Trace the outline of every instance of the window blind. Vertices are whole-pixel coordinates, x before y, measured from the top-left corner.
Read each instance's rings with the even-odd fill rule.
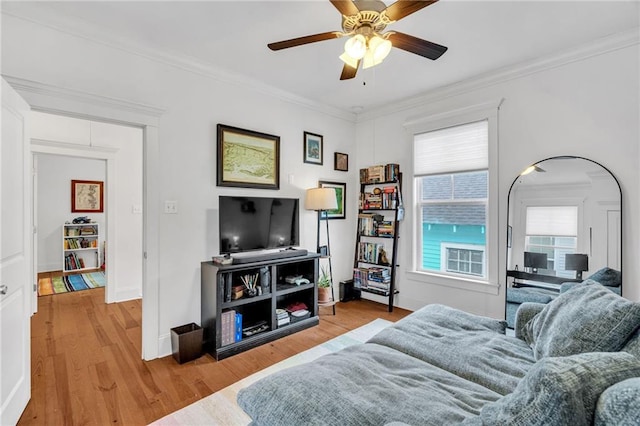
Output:
[[[488,169],[488,120],[485,120],[414,135],[414,175],[419,176],[456,172]]]
[[[577,236],[578,222],[578,206],[529,206],[526,210],[526,235],[556,236]]]

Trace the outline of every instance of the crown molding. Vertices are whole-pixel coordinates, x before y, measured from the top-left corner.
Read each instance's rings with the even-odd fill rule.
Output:
[[[166,109],[133,102],[116,98],[102,96],[75,90],[33,81],[3,74],[2,77],[17,91],[22,94],[29,93],[60,98],[72,101],[78,101],[101,107],[109,107],[132,112],[139,113],[153,117],[158,118],[164,113]]]
[[[362,122],[402,111],[409,110],[451,97],[498,84],[562,66],[614,51],[640,44],[640,28],[637,28],[598,39],[571,49],[567,49],[542,59],[537,59],[516,64],[478,75],[474,77],[454,83],[390,104],[358,114],[356,122]]]
[[[223,83],[245,88],[274,98],[350,122],[355,123],[357,116],[354,112],[319,103],[239,74],[229,72],[221,68],[186,55],[182,55],[174,52],[168,52],[137,44],[111,33],[101,31],[94,27],[73,19],[56,15],[38,16],[39,12],[32,10],[34,16],[29,16],[3,9],[2,14],[33,23],[69,35],[83,39],[89,42],[99,44],[159,63],[215,80]]]

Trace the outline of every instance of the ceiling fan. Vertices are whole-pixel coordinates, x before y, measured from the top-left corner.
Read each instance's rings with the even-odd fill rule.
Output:
[[[434,0],[423,1],[417,0],[399,0],[387,7],[381,0],[329,0],[342,15],[342,31],[333,31],[295,38],[267,44],[269,48],[275,51],[316,42],[343,37],[350,37],[345,44],[345,51],[339,58],[345,62],[340,79],[345,80],[354,78],[361,63],[364,69],[381,63],[393,47],[434,60],[438,59],[446,51],[447,47],[395,31],[381,32],[389,25],[438,1]]]

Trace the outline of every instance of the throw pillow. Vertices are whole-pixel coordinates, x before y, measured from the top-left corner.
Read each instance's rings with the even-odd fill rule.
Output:
[[[621,272],[608,267],[604,267],[587,278],[589,279],[598,282],[604,286],[617,287],[621,286]]]
[[[619,382],[608,388],[601,394],[597,403],[594,425],[598,426],[617,425],[621,426],[628,425],[637,425],[640,418],[640,377],[629,379]]]
[[[478,417],[466,420],[463,424],[520,425],[534,426],[552,425],[592,425],[598,397],[608,388],[614,384],[640,374],[640,361],[631,355],[623,352],[586,353],[563,357],[550,357],[537,362],[527,373],[512,393],[484,406]]]
[[[635,303],[618,296],[597,283],[587,280],[582,284],[562,294],[545,306],[543,310],[527,323],[523,332],[523,338],[532,347],[536,360],[548,356],[563,356],[586,352],[611,352],[620,350],[632,334],[640,325],[640,303]]]

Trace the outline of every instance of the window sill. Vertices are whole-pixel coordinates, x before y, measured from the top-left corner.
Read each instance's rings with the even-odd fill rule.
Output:
[[[436,285],[478,292],[495,295],[499,294],[500,285],[476,280],[440,275],[432,273],[413,271],[406,271],[407,278],[410,280],[428,284]]]

